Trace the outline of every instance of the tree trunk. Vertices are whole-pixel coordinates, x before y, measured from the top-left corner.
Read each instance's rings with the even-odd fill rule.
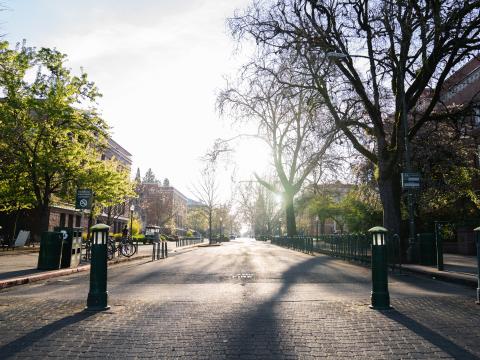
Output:
[[[34,241],[39,242],[43,232],[48,231],[50,211],[48,198],[44,203],[38,206],[34,209],[33,214],[35,219],[33,223],[31,236]]]
[[[383,210],[383,226],[392,234],[396,234],[400,235],[401,227],[401,196],[400,173],[394,173],[387,177],[380,176],[378,183],[379,189]]]
[[[285,194],[286,206],[286,216],[287,232],[287,236],[291,237],[297,235],[296,224],[294,206],[293,199],[293,195],[287,194]]]
[[[209,245],[211,245],[212,235],[212,211],[210,208],[209,213]]]

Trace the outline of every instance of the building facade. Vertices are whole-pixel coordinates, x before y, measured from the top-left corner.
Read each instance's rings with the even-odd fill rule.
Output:
[[[183,230],[186,222],[188,198],[179,191],[167,183],[162,186],[160,183],[140,183],[138,194],[139,195],[138,206],[142,222],[144,226],[159,226],[164,228],[165,233]]]

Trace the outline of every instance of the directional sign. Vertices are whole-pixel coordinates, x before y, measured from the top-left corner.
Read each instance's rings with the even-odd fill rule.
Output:
[[[419,173],[402,173],[401,176],[402,184],[402,188],[405,189],[416,189],[420,188],[420,182],[421,178]]]
[[[91,209],[92,197],[92,190],[90,189],[77,189],[76,199],[76,203],[75,208],[78,209],[84,210],[85,209]]]

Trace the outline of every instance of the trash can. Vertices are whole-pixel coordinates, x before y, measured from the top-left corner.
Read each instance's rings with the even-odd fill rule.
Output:
[[[82,228],[55,227],[55,231],[62,233],[63,243],[61,262],[61,267],[64,268],[77,267],[80,263],[81,255],[82,233]]]
[[[429,266],[437,266],[435,237],[433,233],[422,233],[417,235],[417,243],[419,264]]]
[[[63,244],[63,234],[59,232],[43,232],[41,238],[37,269],[42,270],[50,270],[59,269],[61,265],[62,250]]]

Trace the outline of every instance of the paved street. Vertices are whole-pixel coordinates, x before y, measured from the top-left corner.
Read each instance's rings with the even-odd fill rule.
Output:
[[[369,309],[370,279],[369,269],[324,256],[313,257],[249,239],[240,239],[215,247],[187,249],[162,261],[139,261],[109,268],[109,291],[111,310],[101,313],[84,312],[88,288],[88,274],[84,273],[4,290],[0,294],[0,358],[42,358],[46,357],[71,358],[290,359],[339,358],[387,359],[434,358],[480,359],[480,306],[474,304],[475,292],[471,289],[415,276],[400,276],[390,278],[390,293],[395,310],[379,312]]]

